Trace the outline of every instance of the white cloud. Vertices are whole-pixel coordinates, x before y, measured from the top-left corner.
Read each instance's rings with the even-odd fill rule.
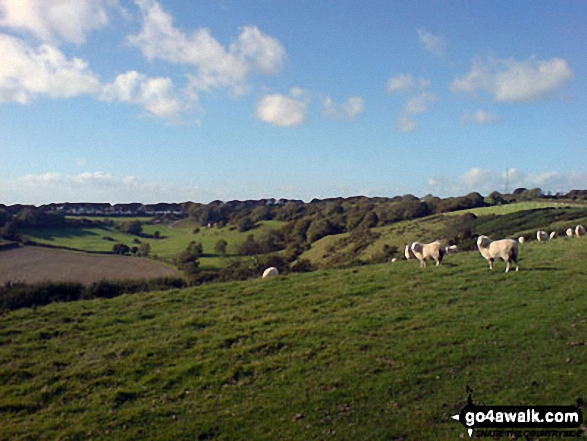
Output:
[[[128,37],[129,43],[139,48],[145,57],[150,60],[159,59],[179,64],[193,65],[196,69],[196,73],[189,76],[191,86],[195,94],[199,91],[208,91],[214,88],[226,87],[238,95],[246,90],[246,78],[255,71],[265,74],[274,74],[280,72],[285,58],[285,50],[278,40],[261,32],[258,28],[251,26],[243,27],[236,41],[226,48],[213,37],[208,28],[200,28],[187,35],[173,26],[173,19],[160,5],[157,0],[134,0],[141,10],[143,22],[140,33]]]
[[[419,41],[423,48],[430,53],[435,56],[441,58],[445,56],[446,49],[446,45],[444,37],[435,35],[423,28],[417,30]]]
[[[430,85],[430,81],[426,79],[421,78],[417,80],[410,74],[402,74],[389,78],[387,83],[386,90],[391,93],[400,92],[407,96],[403,109],[396,120],[395,126],[397,130],[407,133],[415,131],[418,127],[418,123],[411,118],[411,115],[420,114],[428,111],[431,104],[438,102],[438,97],[427,90]]]
[[[0,53],[2,53],[2,61],[0,65],[0,102],[17,102],[24,105],[39,95],[47,95],[53,98],[66,98],[84,94],[92,94],[98,92],[101,86],[99,81],[89,68],[86,62],[78,58],[67,59],[57,48],[48,44],[43,44],[38,47],[29,47],[21,40],[11,36],[0,34]]]
[[[256,112],[258,118],[262,121],[284,127],[291,127],[300,125],[305,121],[307,109],[306,102],[279,94],[268,94],[263,97],[258,104]]]
[[[465,92],[473,95],[479,90],[485,91],[492,95],[496,102],[523,102],[544,97],[559,89],[569,80],[573,77],[573,72],[565,59],[559,58],[553,58],[549,60],[538,60],[534,56],[524,61],[520,61],[513,58],[505,59],[490,59],[486,61],[477,61],[466,75],[455,79],[449,87],[454,92]]]
[[[490,124],[496,122],[500,120],[500,116],[497,114],[489,112],[483,109],[479,109],[474,112],[466,112],[460,117],[459,122],[461,125],[476,124],[481,125]]]
[[[149,78],[134,71],[119,75],[112,83],[103,84],[89,68],[84,60],[77,58],[68,59],[58,48],[46,43],[34,48],[16,37],[0,34],[0,51],[3,55],[3,61],[0,65],[0,102],[16,102],[23,105],[31,102],[39,96],[47,96],[51,98],[69,98],[82,95],[90,95],[105,101],[118,101],[140,105],[148,114],[167,119],[176,119],[183,107],[175,92],[172,81],[168,78]]]
[[[412,120],[411,120],[409,116],[405,114],[400,114],[396,121],[396,129],[402,132],[411,132],[415,131],[418,127],[418,123]]]
[[[505,171],[499,171],[477,168],[473,168],[456,177],[436,176],[429,179],[427,193],[432,193],[441,196],[455,196],[464,195],[474,191],[487,195],[494,191],[505,192]],[[587,188],[587,172],[579,173],[575,172],[565,173],[553,172],[529,173],[513,168],[508,170],[508,191],[512,192],[515,188],[540,188],[545,192],[567,192],[573,189]]]
[[[174,90],[173,82],[168,78],[149,78],[135,71],[130,71],[123,74],[118,75],[114,82],[105,85],[100,98],[106,101],[114,101],[127,102],[139,105],[145,109],[148,113],[158,117],[169,119],[176,119],[183,107]]]
[[[85,41],[87,33],[108,24],[107,8],[115,4],[115,0],[1,0],[0,5],[0,26],[18,30],[23,30],[44,41],[53,42],[60,40],[80,44]]]
[[[21,203],[38,205],[53,202],[109,202],[113,203],[132,202],[154,203],[159,202],[181,202],[191,200],[212,200],[220,195],[203,191],[197,186],[185,186],[162,182],[146,181],[135,176],[117,177],[103,171],[95,171],[72,175],[52,172],[34,175],[22,176],[10,181],[0,180],[0,200],[7,204]]]
[[[426,112],[430,108],[428,107],[439,99],[436,96],[428,92],[425,91],[409,98],[406,102],[405,107],[405,111],[409,114],[417,114]]]
[[[331,97],[326,97],[323,101],[324,108],[322,114],[326,117],[344,120],[351,121],[358,115],[364,113],[364,102],[363,98],[356,96],[351,97],[345,102],[341,104],[335,104]]]
[[[423,90],[427,88],[430,84],[429,80],[423,79],[416,80],[412,75],[408,74],[401,74],[389,78],[386,87],[387,92],[401,92],[408,93],[413,92],[417,90]]]

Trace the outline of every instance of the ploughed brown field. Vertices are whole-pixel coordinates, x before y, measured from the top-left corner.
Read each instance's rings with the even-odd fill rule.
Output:
[[[112,280],[149,279],[168,276],[178,277],[182,276],[179,272],[160,263],[148,259],[126,256],[95,255],[84,253],[59,250],[36,247],[22,247],[16,249],[0,251],[0,284],[12,281],[19,281],[30,283],[48,281],[70,281],[88,284],[105,279]]]

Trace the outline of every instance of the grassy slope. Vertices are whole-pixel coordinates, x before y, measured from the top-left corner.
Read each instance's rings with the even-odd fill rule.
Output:
[[[509,204],[487,207],[475,208],[448,213],[446,213],[447,216],[460,215],[467,213],[473,213],[478,216],[493,214],[500,215],[512,213],[520,211],[551,207],[556,208],[585,207],[585,203],[572,201],[557,202],[545,201],[528,201],[526,202],[520,202]]]
[[[201,258],[201,267],[218,267],[222,265],[221,258],[215,255],[214,246],[219,239],[224,239],[228,242],[227,253],[236,253],[237,246],[244,241],[249,234],[256,236],[261,234],[269,228],[278,228],[282,223],[274,221],[261,222],[259,227],[248,232],[242,233],[237,230],[230,231],[229,227],[209,229],[200,226],[200,233],[194,235],[193,231],[198,225],[189,221],[176,222],[173,227],[165,225],[143,225],[144,233],[151,234],[158,230],[163,238],[157,240],[153,239],[139,238],[142,242],[151,244],[151,255],[156,255],[161,259],[169,261],[179,252],[185,250],[189,243],[193,240],[202,242],[204,253],[211,256]],[[38,243],[84,251],[92,251],[107,252],[111,251],[113,244],[117,242],[125,243],[129,246],[139,246],[132,243],[137,237],[117,230],[113,228],[57,228],[53,229],[30,229],[22,232],[29,238]],[[113,238],[116,242],[104,240],[104,236]]]
[[[532,202],[495,207],[489,207],[478,209],[479,220],[472,234],[484,234],[494,237],[509,237],[516,238],[522,234],[534,239],[537,228],[556,232],[563,236],[566,229],[579,223],[587,225],[587,206],[579,204],[568,206],[554,206],[554,204],[539,204]],[[446,240],[443,234],[448,223],[454,222],[454,217],[472,210],[463,210],[457,212],[440,215],[434,215],[419,219],[399,222],[389,226],[371,229],[380,236],[361,252],[359,257],[367,261],[382,251],[385,245],[395,246],[399,249],[399,253],[402,258],[405,244],[415,241],[429,242],[437,239]],[[300,256],[318,264],[325,263],[328,259],[337,258],[334,254],[347,252],[352,244],[345,247],[338,246],[339,242],[350,236],[347,233],[325,237],[312,244],[312,248]],[[502,211],[501,207],[509,207]]]
[[[504,274],[502,263],[491,273],[477,252],[449,256],[442,267],[421,270],[411,261],[235,283],[215,284],[194,289],[52,305],[34,310],[20,310],[0,317],[0,412],[2,416],[0,439],[88,439],[301,439],[458,439],[465,429],[450,418],[466,403],[465,385],[470,384],[477,400],[486,404],[574,404],[577,397],[587,398],[585,345],[587,340],[587,238],[524,244],[521,248],[521,272]]]

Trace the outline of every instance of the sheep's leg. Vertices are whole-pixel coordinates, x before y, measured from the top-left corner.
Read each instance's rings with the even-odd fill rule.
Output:
[[[509,258],[506,262],[506,268],[505,273],[509,272],[510,268],[510,261]]]
[[[426,263],[424,259],[420,261],[420,268],[424,268],[426,267]]]
[[[491,271],[493,268],[493,259],[489,259],[489,267]]]
[[[440,266],[441,263],[440,260],[436,260],[436,267]]]

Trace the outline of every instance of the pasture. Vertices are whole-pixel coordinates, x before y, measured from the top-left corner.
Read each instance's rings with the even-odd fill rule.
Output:
[[[86,285],[105,279],[112,280],[122,280],[149,279],[168,276],[182,277],[178,271],[164,264],[147,259],[125,256],[108,256],[28,246],[0,252],[0,285],[12,281],[19,281],[29,283],[48,281],[69,281],[82,283]]]
[[[200,226],[189,220],[182,220],[171,225],[159,224],[143,224],[143,233],[153,236],[157,230],[160,235],[159,239],[139,237],[120,231],[112,227],[69,227],[34,229],[21,230],[22,235],[27,239],[39,244],[76,250],[109,253],[115,243],[123,243],[129,246],[140,246],[132,241],[137,239],[150,245],[150,255],[169,262],[180,252],[186,249],[191,241],[202,242],[204,255],[200,260],[202,268],[218,268],[222,266],[222,258],[215,253],[214,246],[218,240],[223,239],[227,241],[227,254],[232,255],[236,253],[238,247],[246,238],[250,234],[256,237],[265,233],[268,229],[280,227],[284,223],[276,221],[266,221],[260,222],[258,227],[246,232],[240,232],[227,227],[210,229]],[[112,220],[124,222],[126,218],[99,218],[95,220]],[[196,228],[201,230],[197,233],[193,233]]]
[[[369,262],[382,253],[386,245],[398,247],[398,256],[403,257],[404,246],[417,240],[425,243],[440,239],[446,243],[463,225],[463,221],[455,216],[469,212],[469,209],[452,213],[439,214],[417,219],[398,222],[391,225],[370,229],[374,236],[369,242],[363,245],[349,233],[327,236],[313,243],[311,249],[304,252],[301,257],[306,258],[318,265],[329,264],[336,261],[345,262],[354,257]],[[516,238],[523,235],[535,240],[536,229],[556,231],[559,236],[564,236],[564,232],[568,227],[580,224],[587,225],[587,206],[581,205],[570,207],[557,207],[543,206],[531,209],[533,202],[482,208],[477,219],[470,223],[471,235],[485,234],[495,239],[505,237]],[[509,207],[510,212],[496,213],[493,208]],[[515,205],[519,210],[512,210]]]
[[[477,402],[499,405],[572,405],[587,398],[587,237],[522,244],[520,248],[520,272],[504,274],[501,261],[492,272],[477,252],[448,256],[441,267],[420,269],[415,260],[241,282],[219,283],[189,289],[58,304],[14,311],[0,317],[0,383],[0,439],[222,439],[355,440],[466,439],[464,428],[449,417],[466,405],[466,385],[472,386]]]

